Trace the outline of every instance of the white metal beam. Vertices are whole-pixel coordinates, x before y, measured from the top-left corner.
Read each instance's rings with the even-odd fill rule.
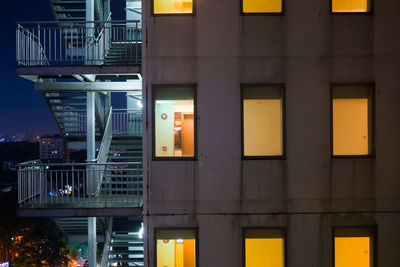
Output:
[[[69,91],[92,92],[100,91],[105,92],[116,92],[137,91],[142,91],[142,81],[138,80],[139,81],[119,82],[39,82],[35,83],[37,91],[48,91],[55,92],[60,91],[65,92]]]

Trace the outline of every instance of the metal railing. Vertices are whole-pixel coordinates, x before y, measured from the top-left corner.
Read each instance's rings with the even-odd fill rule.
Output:
[[[78,21],[26,22],[21,22],[17,23],[16,36],[16,56],[17,64],[21,66],[65,65],[97,65],[110,63],[119,64],[141,64],[141,28],[140,21],[111,21],[111,17],[104,21]]]
[[[137,162],[105,163],[82,163],[46,164],[29,162],[19,164],[18,179],[18,202],[21,207],[43,208],[48,207],[119,207],[117,206],[141,207],[142,199],[142,164]],[[95,186],[100,183],[100,187]]]
[[[46,65],[50,65],[48,60],[44,49],[40,41],[40,38],[30,31],[18,24],[16,34],[17,46],[16,53],[17,63],[20,65],[31,66],[40,65],[38,66]]]
[[[113,109],[112,118],[113,128],[112,126],[113,136],[142,136],[142,111],[126,109]]]

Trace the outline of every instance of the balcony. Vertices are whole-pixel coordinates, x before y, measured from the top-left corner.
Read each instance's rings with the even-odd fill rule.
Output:
[[[140,208],[142,205],[142,164],[134,162],[117,162],[98,164],[100,163],[48,164],[44,164],[37,161],[20,164],[18,172],[18,202],[21,208],[119,208]]]
[[[124,65],[137,66],[141,64],[141,53],[142,38],[140,21],[111,21],[110,18],[105,21],[64,21],[42,22],[23,22],[17,23],[16,36],[16,59],[18,67],[69,66],[119,66]]]

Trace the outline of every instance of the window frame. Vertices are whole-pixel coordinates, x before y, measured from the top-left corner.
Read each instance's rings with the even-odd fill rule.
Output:
[[[199,235],[199,231],[198,227],[155,227],[153,230],[153,235],[154,233],[153,239],[154,257],[153,255],[154,262],[154,266],[157,267],[157,231],[166,231],[171,230],[175,231],[186,230],[190,230],[194,232],[195,236],[195,258],[196,256],[195,262],[196,266],[194,267],[199,267]]]
[[[154,12],[155,1],[158,1],[156,0],[151,0],[150,16],[153,17],[160,17],[177,16],[183,16],[188,17],[192,16],[195,17],[196,15],[196,0],[192,0],[192,12],[190,13],[165,13],[159,14]]]
[[[348,158],[353,159],[358,158],[362,159],[366,159],[370,158],[371,159],[375,158],[375,83],[331,83],[330,86],[330,105],[329,103],[330,109],[330,153],[332,159],[344,159]],[[370,89],[370,97],[371,105],[370,103],[371,111],[371,122],[368,121],[368,123],[371,123],[371,140],[368,140],[370,146],[369,151],[370,151],[368,155],[334,155],[333,150],[334,145],[333,138],[333,93],[334,87],[341,87],[339,86],[354,87],[359,87],[361,86]]]
[[[244,12],[243,8],[244,2],[245,0],[240,0],[240,16],[283,16],[285,15],[286,5],[286,0],[281,0],[282,4],[282,11],[280,12]]]
[[[197,84],[152,84],[152,101],[151,105],[152,127],[152,160],[155,161],[197,161],[198,141],[197,118]],[[193,157],[162,157],[156,156],[155,145],[155,137],[156,133],[155,122],[155,92],[157,88],[189,88],[189,87],[193,88],[194,120],[194,153]]]
[[[245,235],[247,230],[278,230],[282,231],[282,235],[284,248],[283,250],[284,256],[284,267],[288,266],[287,261],[288,263],[287,245],[288,241],[287,240],[287,227],[281,227],[283,226],[276,227],[266,226],[268,227],[257,226],[255,227],[242,227],[242,267],[246,267],[246,247],[245,245],[246,235]]]
[[[370,11],[364,12],[333,12],[333,1],[335,0],[329,0],[329,11],[330,15],[365,15],[373,15],[374,11],[374,0],[367,0],[370,1]]]
[[[378,266],[377,255],[378,250],[377,247],[377,226],[375,225],[368,225],[362,226],[364,225],[358,226],[351,226],[348,225],[344,226],[333,226],[332,231],[332,235],[331,239],[332,245],[332,266],[335,267],[335,237],[336,237],[335,232],[338,229],[352,229],[354,230],[359,229],[363,229],[368,230],[369,234],[370,234],[369,237],[373,239],[371,243],[372,243],[372,260],[370,263],[370,267],[376,267]],[[351,237],[353,236],[348,236]]]
[[[241,129],[241,159],[244,160],[282,160],[286,159],[286,88],[284,83],[244,83],[240,85],[240,95],[241,121],[240,125]],[[244,114],[243,99],[244,101],[243,94],[245,87],[275,87],[281,89],[282,113],[282,155],[274,156],[245,156],[244,153]]]

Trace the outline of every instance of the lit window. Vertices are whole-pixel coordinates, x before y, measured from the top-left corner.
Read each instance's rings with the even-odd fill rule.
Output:
[[[193,13],[193,0],[153,0],[154,6],[154,14],[189,14]]]
[[[282,115],[282,88],[278,87],[258,86],[248,86],[243,88],[243,143],[244,148],[243,150],[244,156],[283,156],[283,138]]]
[[[196,267],[196,245],[195,230],[157,230],[156,233],[156,247],[157,263],[157,267]]]
[[[371,154],[372,146],[372,95],[372,89],[368,86],[334,86],[332,90],[332,119],[333,127],[333,155],[338,156],[361,155],[367,155]]]
[[[195,153],[194,135],[195,131],[194,95],[194,87],[159,87],[155,89],[154,122],[155,120],[155,157],[194,157]]]
[[[335,267],[374,267],[373,261],[374,255],[374,251],[373,247],[374,243],[374,238],[372,229],[366,228],[342,228],[334,230],[334,254]]]
[[[281,13],[282,11],[282,0],[243,0],[243,13]]]
[[[349,12],[354,13],[352,12],[357,13],[370,12],[371,10],[371,0],[332,0],[332,12],[337,13],[347,13]]]
[[[263,266],[284,267],[284,239],[283,230],[279,229],[247,229],[245,232],[245,267],[258,267]]]

